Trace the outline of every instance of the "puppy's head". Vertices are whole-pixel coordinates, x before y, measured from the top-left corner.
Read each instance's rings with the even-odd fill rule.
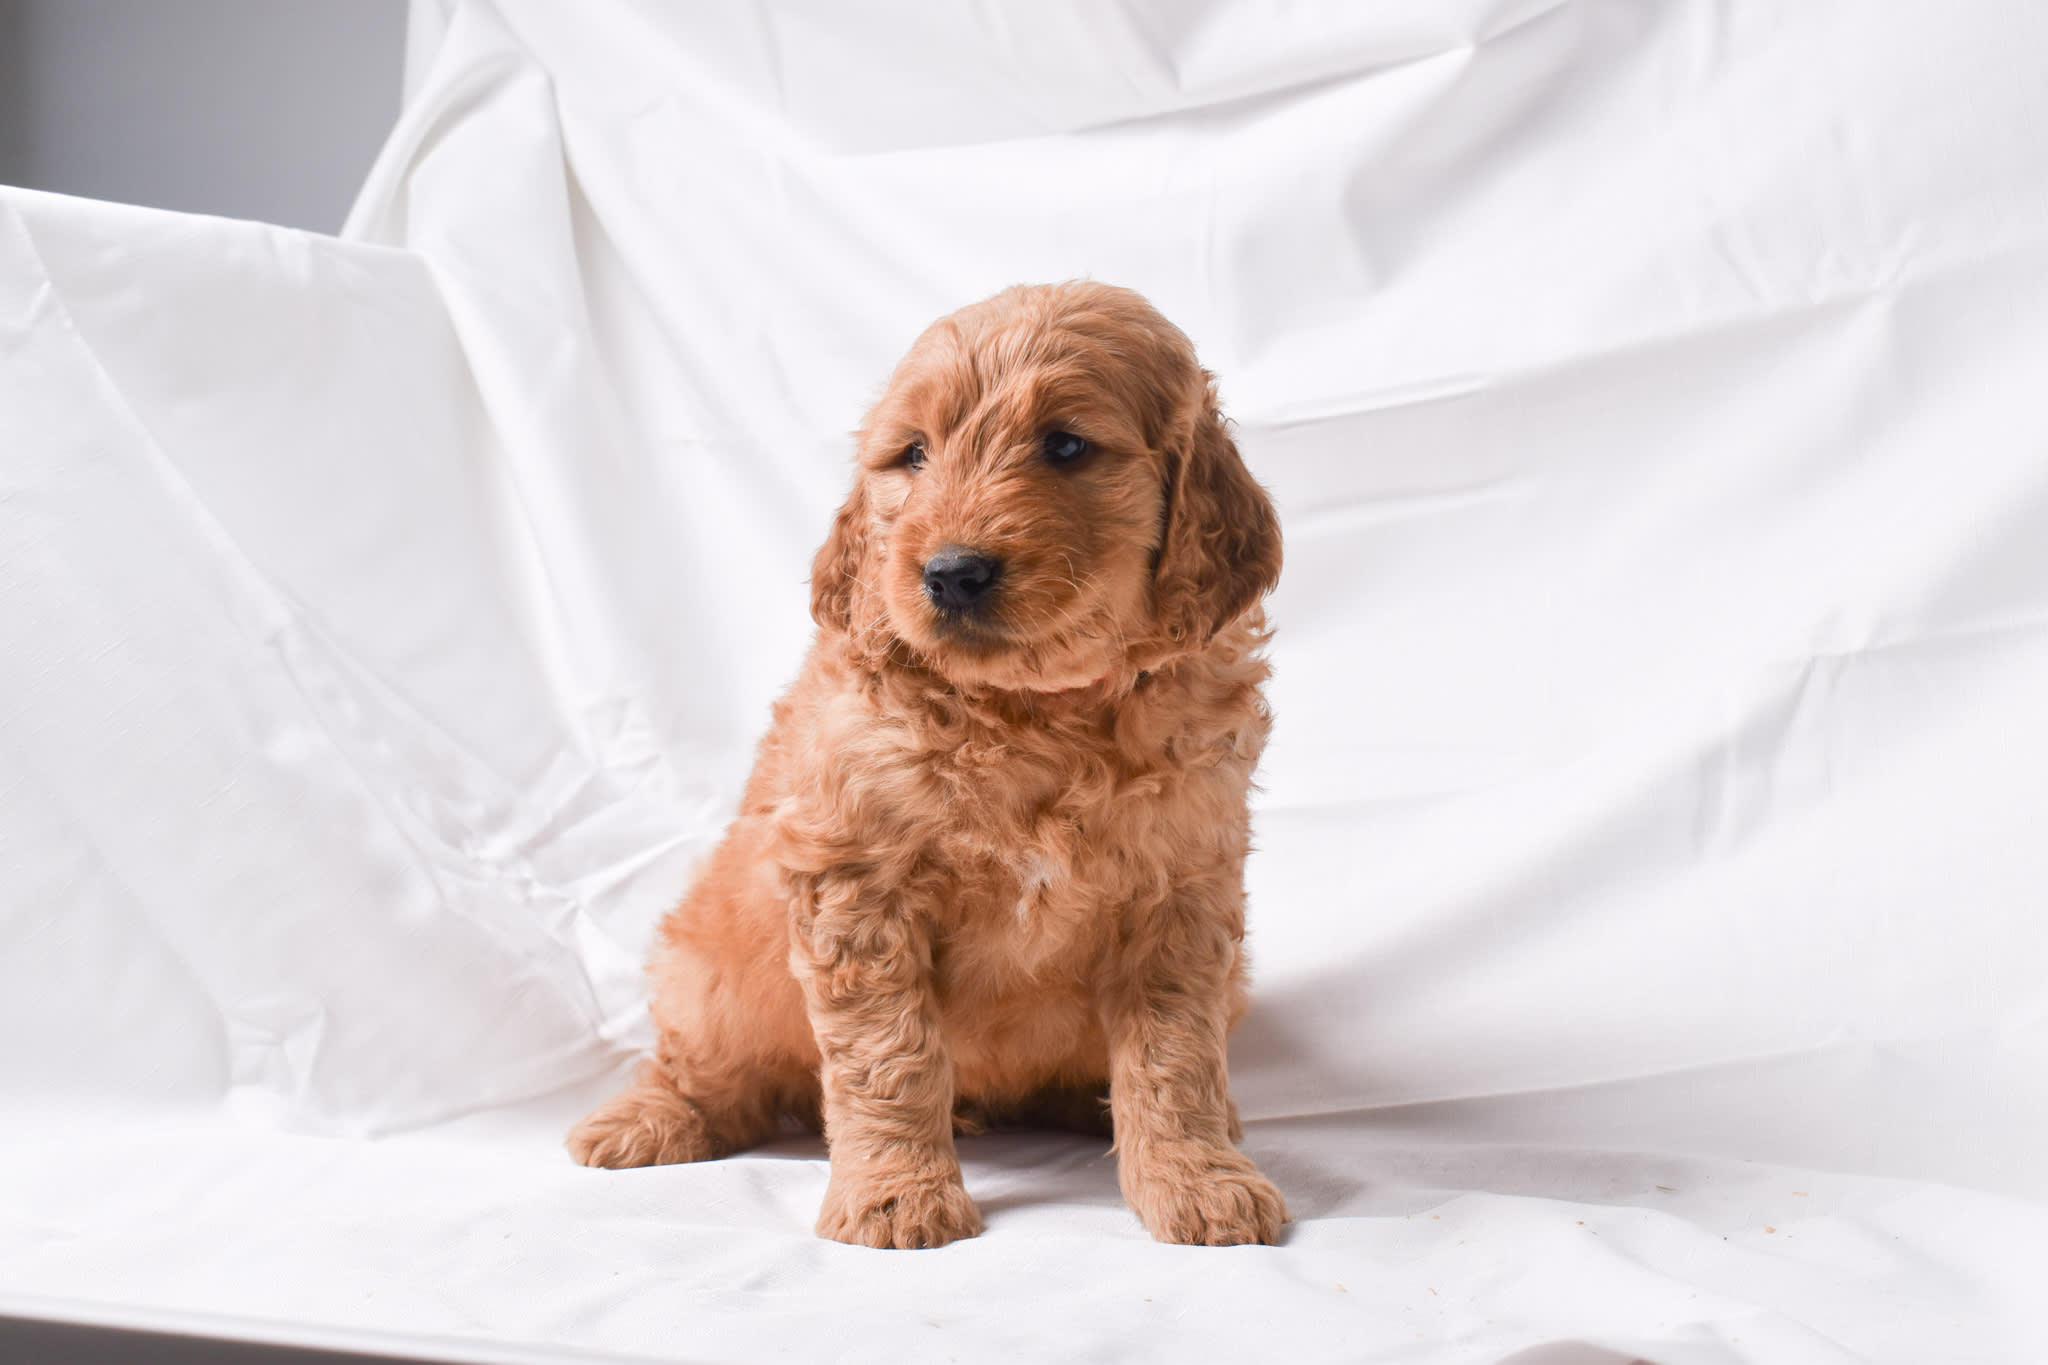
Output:
[[[1274,586],[1280,569],[1280,536],[1272,505],[1245,468],[1221,421],[1212,384],[1186,337],[1134,292],[1091,283],[1014,288],[934,323],[911,347],[861,431],[854,488],[813,564],[812,610],[823,629],[851,633],[877,651],[899,641],[936,672],[956,683],[1047,692],[1080,687],[1198,648]]]

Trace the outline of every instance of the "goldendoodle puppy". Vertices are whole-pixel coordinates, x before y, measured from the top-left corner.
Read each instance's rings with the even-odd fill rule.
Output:
[[[812,567],[816,639],[797,682],[777,705],[736,821],[660,934],[651,969],[659,1047],[633,1086],[582,1121],[569,1144],[585,1164],[619,1167],[714,1158],[767,1138],[789,1114],[824,1126],[831,1171],[818,1232],[876,1247],[934,1247],[981,1230],[955,1155],[954,1130],[1015,1121],[1102,1127],[1106,1100],[1126,1199],[1157,1239],[1202,1244],[1273,1242],[1287,1217],[1282,1197],[1239,1151],[1224,1037],[1244,1007],[1243,892],[1248,787],[1267,734],[1262,597],[1278,580],[1282,546],[1273,507],[1240,460],[1189,340],[1136,294],[1093,283],[1014,288],[933,324],[910,349],[860,432],[855,483]]]

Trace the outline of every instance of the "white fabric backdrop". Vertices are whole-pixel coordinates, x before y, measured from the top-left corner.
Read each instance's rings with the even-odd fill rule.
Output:
[[[2048,1107],[2048,175],[2048,12],[2019,0],[1924,6],[1406,0],[1376,5],[1002,3],[970,7],[416,0],[407,107],[342,239],[4,190],[0,214],[0,1290],[41,1311],[315,1337],[358,1328],[483,1343],[712,1358],[815,1354],[820,1330],[850,1359],[1043,1356],[1498,1360],[2043,1359]],[[880,1261],[806,1239],[823,1175],[815,1144],[704,1167],[614,1175],[571,1168],[556,1141],[645,1035],[638,966],[648,932],[724,822],[767,709],[805,644],[807,560],[847,480],[848,435],[898,353],[930,318],[1012,282],[1087,275],[1140,288],[1194,337],[1289,534],[1252,906],[1257,1002],[1232,1054],[1249,1137],[1302,1218],[1282,1250],[1200,1254],[1144,1244],[1097,1152],[1054,1137],[968,1145],[991,1231],[961,1249]]]

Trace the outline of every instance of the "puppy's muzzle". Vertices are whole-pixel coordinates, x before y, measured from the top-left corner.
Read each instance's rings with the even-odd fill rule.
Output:
[[[1001,576],[1002,561],[963,547],[949,545],[942,548],[924,563],[923,586],[928,598],[941,613],[959,616],[974,614],[984,609]]]

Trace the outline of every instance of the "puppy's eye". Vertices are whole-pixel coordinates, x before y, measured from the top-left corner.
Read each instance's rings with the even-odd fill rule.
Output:
[[[1073,464],[1089,451],[1089,443],[1082,437],[1063,431],[1056,431],[1047,434],[1043,439],[1041,447],[1042,454],[1047,462],[1056,466]]]
[[[900,459],[903,466],[913,473],[922,469],[927,461],[927,454],[922,441],[909,443],[902,453]]]

